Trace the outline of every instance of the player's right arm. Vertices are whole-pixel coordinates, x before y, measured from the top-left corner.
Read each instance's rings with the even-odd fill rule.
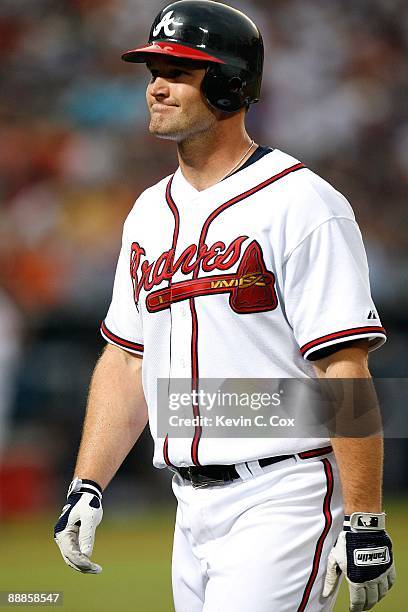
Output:
[[[54,529],[54,536],[65,562],[72,568],[84,573],[99,573],[102,568],[90,560],[94,543],[95,531],[102,518],[102,491],[108,484],[139,437],[148,422],[147,409],[142,387],[142,362],[141,358],[114,345],[107,345],[95,368],[91,383],[82,438],[75,471],[75,477],[68,492],[67,503]]]
[[[102,569],[90,560],[96,529],[102,518],[102,493],[139,437],[148,422],[148,413],[142,386],[143,328],[140,310],[135,302],[134,287],[132,272],[133,260],[132,243],[141,226],[138,216],[140,197],[124,224],[121,247],[116,271],[111,303],[106,317],[101,327],[101,333],[108,343],[94,370],[91,382],[81,443],[75,470],[75,476],[69,488],[66,504],[54,529],[54,536],[66,563],[78,571],[86,573],[99,573]]]
[[[142,358],[109,343],[97,364],[92,378],[81,444],[75,470],[75,476],[95,480],[104,490],[109,483],[146,426],[148,417],[141,376]]]

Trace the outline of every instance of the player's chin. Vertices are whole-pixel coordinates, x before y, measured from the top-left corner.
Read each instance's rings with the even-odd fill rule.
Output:
[[[180,130],[175,129],[168,125],[164,125],[162,122],[158,122],[153,119],[150,123],[149,128],[149,133],[159,138],[169,140],[176,141],[180,141]]]
[[[157,137],[158,138],[178,142],[180,139],[178,134],[169,133],[155,130],[149,129],[150,134]]]

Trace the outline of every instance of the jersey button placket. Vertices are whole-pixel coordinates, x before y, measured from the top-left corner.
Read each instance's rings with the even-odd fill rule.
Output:
[[[172,366],[172,375],[182,378],[189,378],[191,375],[191,349],[192,323],[190,309],[188,300],[184,300],[177,302],[171,302],[172,332],[173,339],[172,346],[172,362],[174,359],[174,369]],[[201,229],[201,224],[198,215],[199,211],[197,207],[199,203],[199,198],[195,197],[184,203],[178,202],[180,213],[180,225],[177,246],[175,256],[176,261],[190,245],[198,242]],[[180,282],[187,281],[193,277],[193,273],[185,274],[180,267],[175,273],[171,281],[172,286]]]

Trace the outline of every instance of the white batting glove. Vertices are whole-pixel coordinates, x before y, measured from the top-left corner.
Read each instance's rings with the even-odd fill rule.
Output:
[[[335,589],[342,571],[346,577],[349,586],[350,598],[350,612],[360,612],[372,609],[380,599],[384,597],[395,582],[396,575],[393,561],[392,546],[391,540],[385,530],[385,514],[365,513],[354,513],[349,517],[345,517],[344,527],[329,555],[327,571],[323,591],[323,598],[331,595]]]
[[[67,502],[54,528],[54,538],[66,563],[74,569],[83,573],[89,573],[96,574],[102,572],[102,567],[90,560],[93,549],[96,529],[102,519],[103,514],[102,503],[102,489],[95,481],[84,479],[74,478],[69,487],[67,495]]]

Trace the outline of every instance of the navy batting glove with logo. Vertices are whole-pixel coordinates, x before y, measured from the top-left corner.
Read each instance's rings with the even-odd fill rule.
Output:
[[[97,483],[91,480],[75,478],[69,486],[67,497],[67,502],[54,528],[54,539],[58,546],[65,562],[74,569],[83,573],[100,573],[103,568],[90,560],[93,549],[96,529],[102,519],[103,514],[102,503],[102,489]]]
[[[323,592],[324,597],[330,596],[336,589],[341,573],[345,575],[349,585],[350,597],[350,612],[361,612],[372,609],[378,601],[384,597],[395,582],[396,575],[394,566],[391,540],[385,530],[385,514],[365,513],[354,513],[350,516],[346,516],[343,530],[340,534],[335,545],[329,554],[327,572]]]

